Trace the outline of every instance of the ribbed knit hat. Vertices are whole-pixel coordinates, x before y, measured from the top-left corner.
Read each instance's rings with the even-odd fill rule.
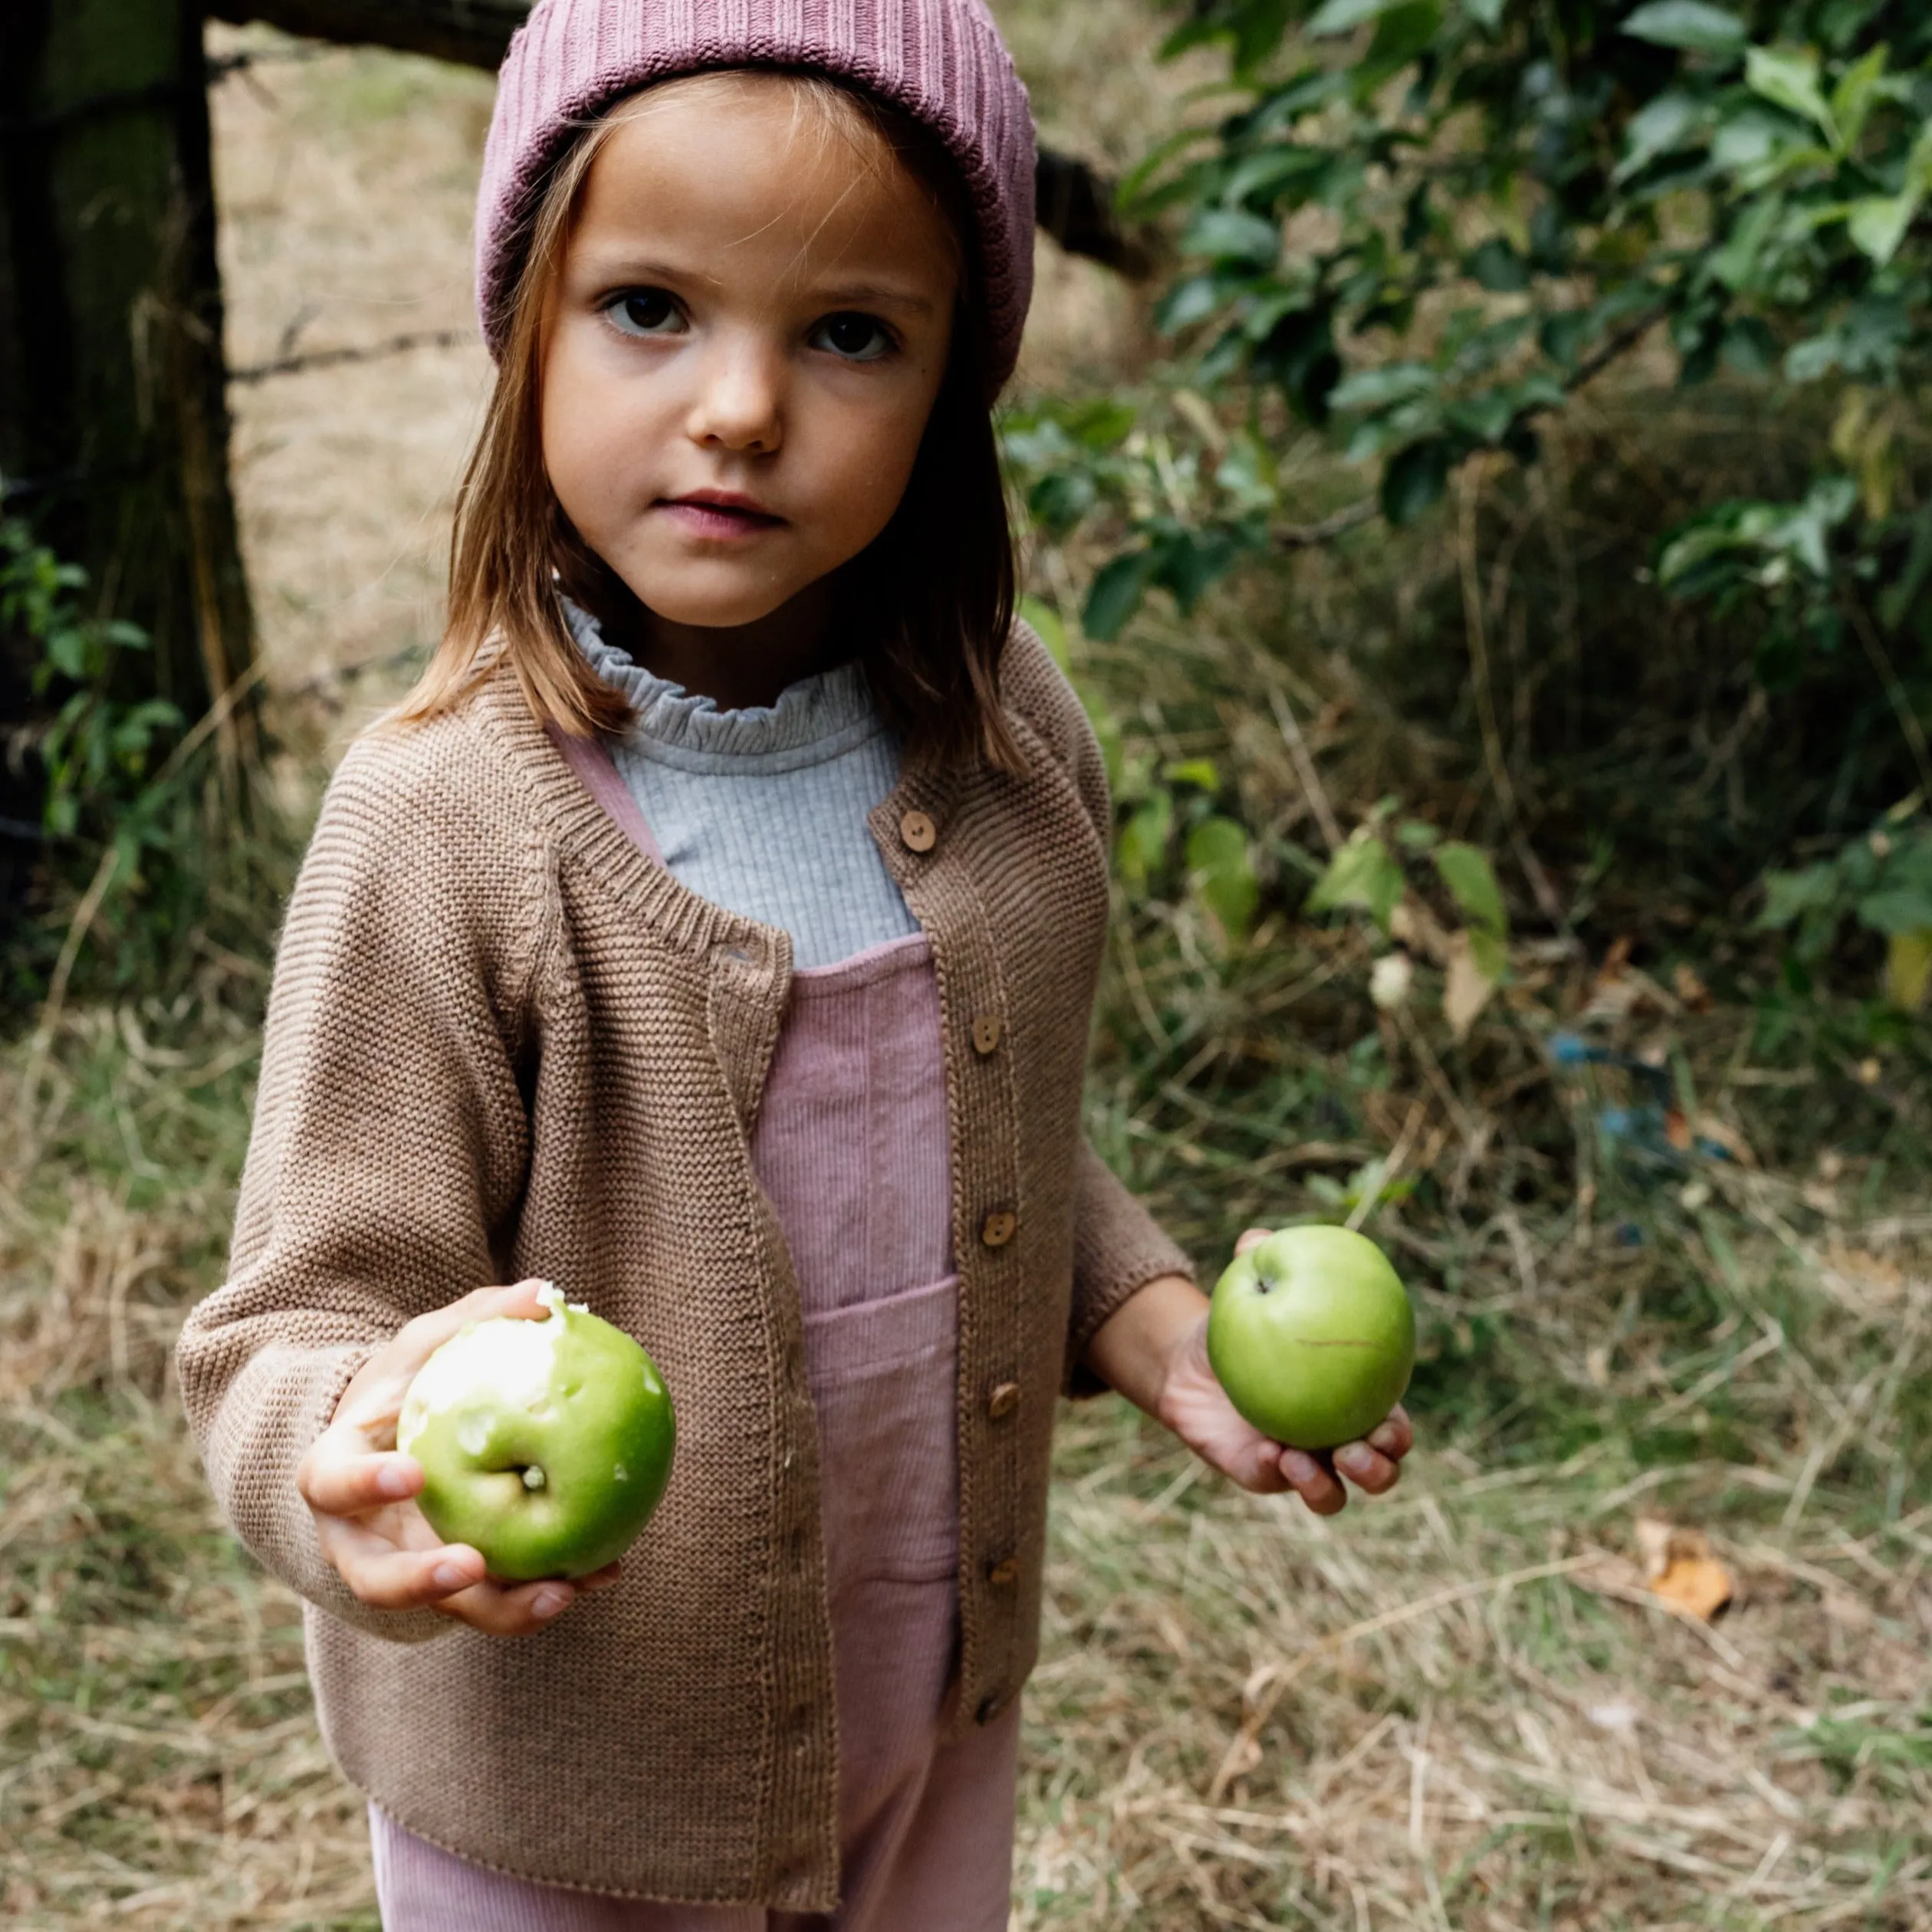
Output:
[[[728,67],[775,67],[817,71],[899,107],[935,134],[960,168],[974,215],[991,390],[1002,385],[1014,366],[1032,288],[1034,142],[1027,96],[983,0],[539,0],[512,41],[502,66],[484,162],[476,224],[478,295],[484,334],[493,355],[501,356],[528,222],[549,171],[582,127],[627,94],[672,75]]]

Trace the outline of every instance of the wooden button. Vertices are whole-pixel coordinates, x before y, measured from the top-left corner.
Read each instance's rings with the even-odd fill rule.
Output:
[[[1009,1556],[990,1565],[987,1572],[987,1583],[997,1589],[1009,1588],[1017,1582],[1020,1572],[1020,1564],[1017,1558]]]
[[[989,1013],[978,1015],[972,1022],[971,1038],[974,1050],[982,1056],[990,1055],[997,1049],[1002,1035],[1002,1024],[998,1014]]]
[[[988,1248],[999,1248],[1011,1240],[1017,1229],[1017,1217],[1009,1211],[997,1211],[987,1215],[982,1224],[981,1240]]]
[[[912,852],[923,853],[931,851],[936,843],[937,829],[932,819],[925,813],[915,810],[905,813],[899,822],[902,843]]]
[[[996,1385],[990,1392],[987,1401],[987,1413],[994,1420],[1001,1419],[1011,1414],[1019,1405],[1021,1392],[1019,1385],[1009,1382]]]

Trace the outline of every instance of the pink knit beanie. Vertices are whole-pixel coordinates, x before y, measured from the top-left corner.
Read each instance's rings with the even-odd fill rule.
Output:
[[[620,98],[656,80],[711,67],[768,66],[817,71],[899,107],[933,132],[959,166],[974,210],[990,389],[997,390],[1013,370],[1032,288],[1034,137],[1027,94],[983,0],[539,0],[513,40],[503,63],[485,158],[477,216],[478,303],[486,342],[500,356],[527,225],[547,172],[580,127]]]

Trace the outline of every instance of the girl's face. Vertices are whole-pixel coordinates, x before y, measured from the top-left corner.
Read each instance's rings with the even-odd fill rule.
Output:
[[[767,616],[866,548],[884,529],[902,496],[946,366],[957,280],[955,243],[927,192],[886,151],[868,166],[836,131],[818,138],[789,82],[775,75],[667,93],[613,129],[593,163],[563,264],[544,313],[540,427],[543,454],[554,494],[580,537],[655,616],[676,626],[738,627]]]

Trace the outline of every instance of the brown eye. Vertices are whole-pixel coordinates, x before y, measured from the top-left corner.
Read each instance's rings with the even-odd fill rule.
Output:
[[[613,298],[606,307],[606,314],[622,333],[636,336],[659,335],[678,332],[682,327],[682,317],[674,297],[666,291],[654,288],[630,291]]]
[[[851,361],[875,360],[889,353],[895,345],[889,331],[876,317],[859,312],[839,312],[824,318],[818,326],[813,339],[814,343]]]

